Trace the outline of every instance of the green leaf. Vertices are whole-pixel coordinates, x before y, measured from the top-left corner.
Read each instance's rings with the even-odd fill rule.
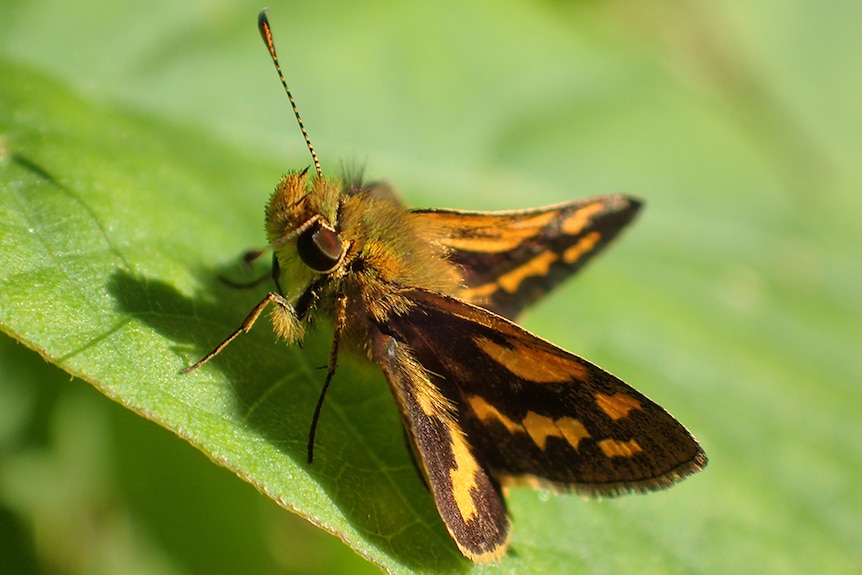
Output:
[[[271,8],[270,15],[290,82],[327,171],[353,156],[404,190],[409,204],[482,209],[524,207],[623,189],[647,198],[645,215],[608,255],[532,313],[526,327],[611,369],[667,407],[701,438],[712,460],[705,472],[664,493],[597,502],[515,488],[508,498],[515,526],[511,553],[496,566],[471,566],[450,541],[404,447],[395,405],[377,369],[345,357],[323,409],[313,466],[305,462],[307,434],[328,353],[330,330],[322,324],[302,350],[277,343],[263,321],[198,373],[179,372],[234,329],[264,292],[228,290],[216,274],[240,274],[238,255],[262,243],[262,205],[281,172],[309,163],[253,24],[258,6],[210,4],[205,12],[167,2],[133,15],[124,4],[6,2],[0,12],[0,328],[56,366],[184,439],[279,503],[325,529],[387,571],[726,573],[852,572],[862,562],[858,486],[862,473],[862,447],[858,435],[861,262],[856,221],[862,145],[853,119],[862,86],[852,83],[860,20],[793,3],[777,16],[750,6],[726,19],[694,10],[695,4],[657,3],[647,16],[634,3],[379,5],[341,3]],[[38,361],[10,339],[0,345],[0,541],[20,542],[0,549],[23,572],[60,565],[69,571],[142,572],[343,572],[362,568],[295,523],[182,445]]]
[[[345,384],[331,396],[318,437],[317,464],[307,465],[305,445],[321,373],[316,367],[326,363],[327,337],[313,339],[302,354],[275,343],[265,328],[253,331],[210,367],[187,376],[179,372],[233,329],[259,296],[223,288],[202,262],[230,261],[241,245],[253,244],[254,234],[233,232],[239,228],[260,229],[237,222],[245,212],[240,194],[228,199],[219,189],[242,190],[249,182],[234,180],[237,174],[255,172],[255,167],[192,136],[144,122],[103,107],[88,108],[57,85],[7,64],[1,70],[14,88],[5,94],[4,109],[28,109],[32,116],[5,119],[6,149],[2,218],[6,242],[2,308],[5,329],[64,370],[97,386],[103,393],[180,435],[281,503],[353,543],[361,553],[381,559],[381,547],[401,560],[440,553],[451,562],[456,556],[402,447],[397,412],[380,379],[348,364],[340,375]]]

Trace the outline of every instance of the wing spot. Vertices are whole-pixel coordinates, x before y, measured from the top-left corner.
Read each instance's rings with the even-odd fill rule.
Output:
[[[576,419],[565,417],[556,421],[564,438],[576,451],[581,440],[591,437],[589,433],[582,422]]]
[[[553,436],[566,440],[576,451],[581,440],[591,437],[581,421],[568,417],[564,417],[557,420],[530,411],[520,425],[502,413],[480,396],[471,396],[466,399],[477,416],[484,424],[491,420],[501,423],[511,433],[526,433],[540,449],[544,450],[547,442],[547,437]]]
[[[477,346],[494,361],[522,380],[534,383],[557,383],[575,381],[584,381],[589,377],[586,367],[559,353],[554,354],[537,346],[524,347],[515,340],[510,340],[514,347],[509,347],[502,345],[483,337],[478,337],[473,340]]]
[[[595,215],[599,213],[604,209],[604,205],[602,201],[597,201],[596,203],[590,204],[582,207],[574,211],[568,218],[564,220],[562,227],[562,232],[567,235],[576,235],[581,233],[585,227],[591,223]]]
[[[445,245],[453,249],[477,253],[505,253],[513,250],[533,239],[558,216],[560,210],[553,210],[514,220],[512,216],[502,215],[493,217],[486,214],[478,217],[461,214],[454,216],[446,214],[450,219],[449,226],[455,229],[463,235],[452,235],[439,240]],[[422,214],[426,217],[430,214]]]
[[[557,437],[565,440],[573,449],[577,450],[581,440],[591,436],[581,421],[568,417],[564,417],[556,420],[530,411],[521,423],[533,441],[540,449],[545,450],[548,437]]]
[[[639,400],[623,393],[616,393],[612,395],[608,395],[601,393],[596,393],[595,397],[597,406],[614,421],[627,417],[632,410],[641,410],[642,406]]]
[[[523,427],[510,419],[502,413],[480,396],[470,396],[467,399],[478,418],[484,422],[493,419],[503,424],[510,433],[520,432],[524,431]]]
[[[535,276],[542,277],[548,275],[551,265],[559,259],[558,255],[551,251],[544,251],[524,264],[500,276],[497,283],[501,288],[509,293],[515,293],[521,284],[526,278]]]
[[[598,445],[606,457],[623,457],[630,458],[643,451],[641,447],[635,439],[627,441],[621,441],[613,439],[606,439],[598,442]]]
[[[549,225],[552,221],[558,217],[559,212],[557,209],[545,212],[541,212],[516,222],[512,227],[512,229],[524,230],[524,238],[534,237],[539,231]]]
[[[584,236],[575,244],[566,249],[563,253],[562,256],[563,261],[568,264],[572,264],[579,260],[583,255],[593,250],[595,246],[601,238],[601,234],[597,230]]]
[[[479,471],[478,465],[463,435],[456,429],[450,428],[451,446],[455,465],[450,471],[450,480],[454,499],[460,515],[465,524],[477,516],[478,512],[473,497],[473,490],[477,488],[476,476]]]
[[[561,430],[558,428],[554,419],[544,416],[530,410],[522,422],[525,430],[536,445],[542,450],[545,450],[548,436],[562,437]]]

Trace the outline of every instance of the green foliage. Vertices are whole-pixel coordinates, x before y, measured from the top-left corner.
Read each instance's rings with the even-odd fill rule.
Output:
[[[10,336],[0,341],[0,560],[20,572],[191,572],[316,573],[375,571],[334,539],[296,520],[132,410],[176,434],[280,504],[343,540],[358,553],[391,572],[850,573],[862,563],[858,484],[862,476],[859,303],[862,237],[854,221],[862,178],[856,108],[862,84],[846,81],[856,70],[858,8],[848,3],[841,18],[801,2],[784,5],[780,20],[750,4],[705,14],[695,4],[657,3],[647,16],[635,2],[436,5],[319,3],[272,5],[270,17],[290,82],[327,171],[353,158],[400,188],[411,205],[483,209],[525,207],[623,189],[647,199],[645,215],[608,255],[530,315],[527,328],[610,369],[670,409],[701,438],[712,462],[705,472],[664,493],[598,502],[515,489],[509,499],[515,526],[512,553],[498,565],[474,567],[461,558],[445,531],[404,447],[394,402],[375,368],[345,357],[324,407],[313,466],[305,462],[305,443],[328,349],[329,329],[322,324],[303,350],[276,342],[263,321],[204,369],[186,376],[179,372],[234,329],[263,292],[230,290],[216,280],[218,272],[242,278],[237,255],[262,243],[262,205],[280,173],[309,161],[254,26],[258,5],[157,3],[136,14],[124,3],[5,2],[0,11],[0,328]]]

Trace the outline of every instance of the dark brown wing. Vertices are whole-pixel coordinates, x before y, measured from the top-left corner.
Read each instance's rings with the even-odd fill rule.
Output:
[[[641,205],[640,200],[620,195],[610,195],[531,210],[502,212],[470,212],[435,209],[411,211],[412,215],[419,219],[419,225],[435,229],[437,240],[451,250],[450,260],[463,268],[467,290],[457,294],[458,298],[512,319],[525,307],[534,302],[579,269],[610,242],[636,215]]]
[[[402,293],[414,304],[411,310],[378,326],[385,343],[375,348],[375,359],[380,362],[402,406],[427,475],[444,474],[452,463],[450,446],[441,457],[438,445],[450,445],[458,430],[463,433],[480,470],[483,484],[532,482],[593,495],[611,495],[631,491],[648,491],[666,487],[706,466],[707,458],[694,437],[664,409],[610,373],[527,332],[510,321],[456,299],[420,290]],[[421,408],[425,405],[448,404],[452,421],[437,420],[438,410]],[[435,491],[438,508],[445,507]],[[430,466],[429,460],[436,457],[442,460]],[[490,492],[482,486],[477,492]]]
[[[396,335],[390,335],[385,328],[371,337],[371,354],[382,369],[399,404],[405,429],[412,442],[418,461],[445,526],[463,554],[474,561],[485,562],[500,558],[507,550],[510,524],[499,485],[477,459],[458,421],[458,410],[431,379],[440,377],[430,373],[419,364],[409,345]]]

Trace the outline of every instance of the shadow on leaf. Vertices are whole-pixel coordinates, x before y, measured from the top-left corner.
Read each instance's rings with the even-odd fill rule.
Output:
[[[231,397],[224,403],[233,407],[223,415],[225,442],[245,435],[263,438],[293,462],[258,461],[259,466],[278,473],[279,464],[293,470],[296,465],[323,488],[348,523],[370,544],[408,568],[425,571],[449,572],[465,570],[470,564],[460,556],[439,519],[430,496],[412,464],[403,441],[397,409],[381,375],[366,361],[358,361],[342,351],[338,369],[319,421],[313,465],[306,461],[306,446],[311,418],[324,376],[332,329],[327,324],[309,334],[303,347],[279,344],[263,317],[251,331],[239,337],[197,374],[216,368],[223,376]],[[188,362],[177,366],[177,371],[194,362],[236,328],[263,292],[254,289],[254,296],[228,288],[212,278],[211,298],[188,298],[164,281],[141,278],[120,270],[111,277],[109,289],[122,311],[141,321],[169,341],[177,342],[176,349]],[[349,542],[353,536],[313,515],[303,504],[302,485],[283,486],[232,461],[220,461],[287,509],[295,506],[310,522],[328,527],[332,533]],[[177,423],[173,430],[189,438],[216,459],[219,446],[197,440]],[[203,407],[188,403],[190,412]]]

